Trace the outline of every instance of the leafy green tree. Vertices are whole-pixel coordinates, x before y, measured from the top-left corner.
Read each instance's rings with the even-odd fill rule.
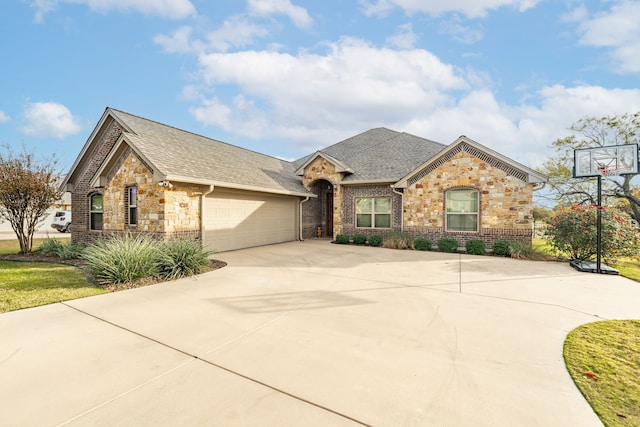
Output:
[[[19,241],[21,253],[31,253],[33,244],[33,236],[37,226],[45,217],[50,206],[61,197],[57,182],[57,175],[55,169],[57,163],[54,158],[40,161],[33,154],[23,150],[20,154],[16,155],[10,147],[5,146],[3,152],[0,152],[0,217],[5,219],[9,222]]]
[[[575,205],[571,207],[558,209],[556,213],[549,221],[549,227],[547,231],[551,245],[556,249],[573,259],[580,259],[584,260],[592,258],[597,252],[597,214],[598,210],[596,206]],[[626,214],[615,209],[611,209],[604,207],[602,211],[602,257],[612,262],[617,256],[636,255],[638,240],[638,229]]]
[[[640,143],[640,112],[600,117],[585,117],[579,120],[570,127],[574,134],[553,142],[552,147],[556,150],[556,155],[545,162],[540,170],[549,178],[548,187],[556,205],[561,206],[570,206],[574,204],[595,204],[597,199],[596,184],[596,178],[573,179],[573,155],[575,149],[602,146],[633,144]],[[640,221],[640,198],[638,194],[638,186],[631,183],[636,175],[626,175],[603,180],[603,204],[608,204],[623,201],[623,205],[627,211],[636,221]]]

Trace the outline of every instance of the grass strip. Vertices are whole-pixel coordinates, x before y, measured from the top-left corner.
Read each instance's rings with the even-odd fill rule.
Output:
[[[564,345],[564,358],[568,371],[579,389],[605,426],[614,427],[640,426],[640,320],[612,320],[595,322],[580,326],[569,333]]]

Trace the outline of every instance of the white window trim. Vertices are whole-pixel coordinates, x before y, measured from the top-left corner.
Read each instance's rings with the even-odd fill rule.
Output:
[[[137,190],[137,186],[134,185],[125,187],[126,191],[126,207],[127,225],[132,226],[136,226],[138,222],[137,207],[137,197],[138,193]],[[133,206],[131,203],[131,190],[136,188],[136,202]],[[135,219],[136,217],[136,222],[132,223],[131,220],[131,209],[136,209]]]
[[[388,196],[375,196],[371,197],[354,197],[354,224],[356,229],[374,229],[387,230],[392,229],[393,221],[392,212],[393,208],[392,205],[393,201],[392,197]],[[364,214],[371,214],[371,227],[358,227],[357,199],[368,199],[372,200],[371,207],[371,212],[364,212]],[[374,199],[389,199],[389,212],[375,212]],[[389,223],[389,227],[375,227],[375,219],[376,215],[389,215],[390,220]]]
[[[465,187],[458,188],[453,188],[446,190],[444,199],[445,207],[444,205],[445,223],[445,231],[453,233],[479,233],[480,229],[480,193],[478,189]],[[476,212],[448,212],[447,210],[448,196],[449,192],[454,192],[460,190],[472,191],[477,194],[476,201]],[[476,214],[476,230],[453,230],[449,229],[449,215],[468,215],[471,214]]]

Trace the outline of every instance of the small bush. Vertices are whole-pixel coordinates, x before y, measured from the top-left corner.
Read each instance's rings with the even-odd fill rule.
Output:
[[[172,280],[183,277],[199,274],[207,269],[209,265],[209,258],[210,252],[204,249],[199,241],[186,239],[164,241],[160,245],[160,250],[161,254],[158,264],[158,273],[163,279]]]
[[[359,233],[353,235],[353,242],[356,244],[365,244],[367,240],[367,238],[365,234],[361,234]]]
[[[506,240],[499,240],[494,243],[492,251],[494,255],[501,256],[510,256],[511,250],[511,242],[510,242]]]
[[[459,245],[457,240],[452,238],[441,238],[437,243],[439,251],[444,252],[451,253],[456,253]]]
[[[335,239],[335,243],[340,244],[348,244],[350,241],[350,236],[346,234],[337,234]]]
[[[86,248],[82,256],[89,266],[98,283],[105,285],[124,283],[129,283],[141,279],[155,277],[158,273],[159,258],[162,256],[158,242],[149,236],[143,235],[135,236],[125,235],[113,237],[107,240],[99,240]]]
[[[430,240],[423,238],[416,238],[414,242],[414,248],[419,251],[430,251],[432,248],[432,243]]]
[[[467,253],[473,255],[485,255],[486,253],[486,249],[484,241],[477,239],[473,239],[475,240],[470,240],[466,242],[465,246],[466,250]]]
[[[378,247],[382,246],[383,240],[382,236],[376,234],[374,235],[369,236],[368,241],[370,246],[377,247]]]
[[[383,247],[387,248],[396,249],[414,249],[414,240],[412,236],[408,233],[404,232],[393,232],[383,241]]]
[[[40,244],[36,250],[38,252],[40,252],[46,256],[58,256],[58,251],[63,245],[59,240],[51,238],[47,238]]]
[[[80,258],[86,246],[81,243],[73,243],[69,242],[58,247],[57,254],[60,258],[67,260]]]

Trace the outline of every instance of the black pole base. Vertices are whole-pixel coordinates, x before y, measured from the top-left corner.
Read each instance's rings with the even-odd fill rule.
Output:
[[[615,269],[604,264],[600,264],[600,271],[598,271],[598,267],[596,262],[587,260],[574,260],[570,262],[570,266],[581,272],[598,273],[604,274],[619,275],[619,271]]]

